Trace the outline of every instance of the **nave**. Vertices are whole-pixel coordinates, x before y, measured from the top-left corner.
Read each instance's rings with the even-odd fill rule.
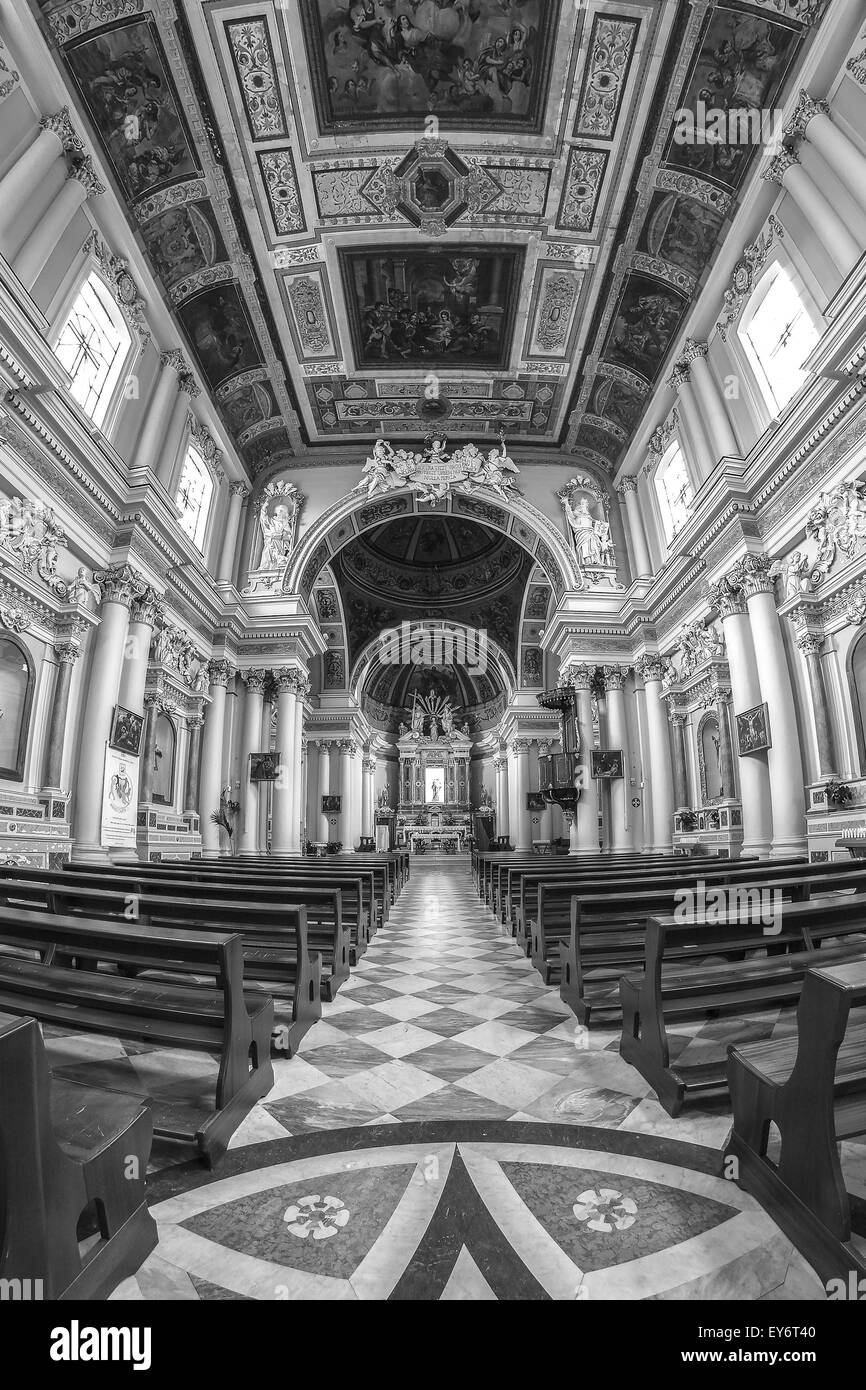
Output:
[[[584,1030],[477,896],[465,858],[431,855],[413,864],[411,877],[385,926],[291,1060],[274,1060],[275,1084],[239,1128],[219,1169],[210,1175],[172,1146],[155,1144],[148,1186],[149,1207],[159,1226],[159,1244],[134,1276],[119,1284],[114,1299],[578,1299],[822,1299],[826,1294],[816,1275],[755,1201],[719,1176],[731,1110],[724,1104],[670,1119],[638,1073],[618,1057],[619,1029]],[[87,1053],[87,1045],[53,1038],[48,1051],[58,1066]],[[153,1082],[160,1055],[136,1050],[129,1061]],[[713,1050],[712,1028],[682,1036],[687,1047]],[[866,1156],[859,1165],[866,1194]]]

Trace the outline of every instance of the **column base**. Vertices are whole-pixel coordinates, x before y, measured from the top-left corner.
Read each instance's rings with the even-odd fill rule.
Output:
[[[801,837],[790,837],[774,840],[769,855],[770,859],[788,858],[793,855],[802,855],[808,858],[808,844],[805,835]]]
[[[71,850],[70,862],[98,863],[108,866],[114,862],[109,849],[99,844],[92,844],[74,843]],[[130,847],[126,854],[135,853],[134,847]]]
[[[771,842],[762,840],[748,843],[743,843],[740,852],[741,857],[757,857],[760,859],[769,859],[771,856]]]

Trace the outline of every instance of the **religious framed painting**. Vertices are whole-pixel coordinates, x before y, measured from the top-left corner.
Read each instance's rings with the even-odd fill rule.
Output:
[[[264,782],[277,780],[279,774],[280,756],[279,752],[261,752],[250,754],[250,782]]]
[[[591,774],[592,778],[619,779],[624,777],[623,762],[623,750],[593,750],[591,754]]]
[[[109,737],[109,746],[132,757],[137,757],[140,751],[143,717],[119,705],[115,705]]]
[[[464,129],[483,125],[485,131],[505,134],[542,132],[560,14],[560,0],[521,0],[517,7],[494,0],[471,0],[470,4],[448,0],[388,0],[299,0],[319,129],[322,134],[418,128],[434,136],[439,126]]]
[[[768,708],[767,704],[763,703],[736,716],[739,756],[747,756],[766,751],[772,747]]]
[[[380,251],[342,250],[339,256],[356,366],[361,370],[398,371],[443,367],[458,371],[462,368],[507,368],[524,257],[523,248],[461,246],[459,252],[436,244],[420,247],[395,247]]]
[[[322,796],[322,814],[341,814],[342,799],[340,794],[327,794]]]

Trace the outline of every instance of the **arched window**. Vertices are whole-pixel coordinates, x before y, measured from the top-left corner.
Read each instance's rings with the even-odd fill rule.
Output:
[[[768,407],[773,414],[781,413],[809,378],[802,366],[819,340],[820,334],[807,304],[804,292],[788,269],[777,261],[772,265],[754,290],[738,331]]]
[[[667,543],[671,542],[687,521],[694,494],[684,454],[678,442],[674,441],[663,456],[656,473],[655,482],[664,521]]]
[[[0,778],[23,782],[29,722],[34,684],[32,665],[24,647],[12,637],[2,637],[0,641]]]
[[[132,344],[131,336],[118,305],[99,276],[93,271],[82,284],[68,318],[61,331],[55,347],[56,356],[70,376],[70,390],[73,397],[98,427],[102,426]]]
[[[202,550],[213,491],[213,480],[201,455],[194,446],[190,446],[182,469],[175,501],[180,513],[179,524],[197,547]]]

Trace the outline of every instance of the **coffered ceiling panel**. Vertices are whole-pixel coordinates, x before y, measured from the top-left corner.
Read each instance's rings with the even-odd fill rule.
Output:
[[[794,78],[805,40],[823,10],[821,0],[600,0],[577,4],[544,0],[246,0],[46,0],[43,22],[85,120],[101,145],[124,203],[197,363],[252,476],[321,449],[324,463],[341,441],[365,442],[380,432],[421,437],[439,421],[452,437],[507,433],[513,443],[576,451],[607,470],[615,467],[670,356],[671,346],[729,224],[755,152],[750,146],[678,145],[671,136],[678,107],[772,106]]]

